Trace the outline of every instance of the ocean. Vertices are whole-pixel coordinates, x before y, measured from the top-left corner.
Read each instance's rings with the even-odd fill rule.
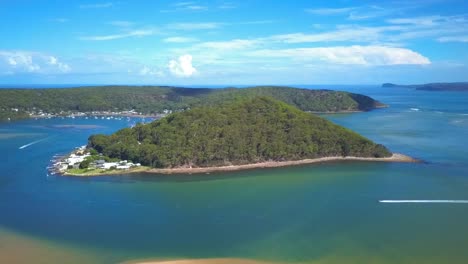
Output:
[[[376,86],[322,86],[301,87],[343,90],[369,95],[390,107],[361,113],[321,115],[333,122],[344,126],[388,147],[391,151],[405,154],[425,161],[421,163],[335,162],[291,167],[198,175],[129,175],[83,178],[48,175],[47,168],[54,155],[64,154],[86,143],[89,135],[99,133],[110,134],[121,128],[152,120],[139,118],[123,119],[65,118],[33,119],[0,124],[0,263],[119,263],[140,259],[216,258],[243,258],[283,263],[468,263],[468,204],[452,201],[468,201],[468,93],[418,91],[402,88],[383,88]],[[382,203],[381,200],[425,200],[425,203]]]

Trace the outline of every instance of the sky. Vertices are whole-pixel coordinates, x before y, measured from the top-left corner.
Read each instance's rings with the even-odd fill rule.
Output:
[[[79,1],[0,0],[0,84],[143,84],[166,85],[239,85],[332,84],[377,84],[388,82],[401,84],[468,81],[468,0],[425,0],[353,1],[349,0],[243,1],[238,0],[186,1],[99,0]]]

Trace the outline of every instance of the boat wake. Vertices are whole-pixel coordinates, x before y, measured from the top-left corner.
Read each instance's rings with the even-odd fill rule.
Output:
[[[466,204],[464,203],[468,204],[468,200],[379,200],[380,203],[457,203],[462,204],[460,203]]]
[[[51,137],[46,137],[46,138],[34,141],[25,145],[19,147],[19,149],[23,149],[35,144],[41,142],[50,138]]]

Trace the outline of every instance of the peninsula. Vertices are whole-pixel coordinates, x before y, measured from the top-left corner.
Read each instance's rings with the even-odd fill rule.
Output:
[[[454,82],[452,83],[430,83],[426,84],[406,85],[401,85],[397,84],[387,83],[382,84],[382,87],[389,88],[399,87],[402,88],[408,88],[417,90],[434,91],[468,91],[468,82]]]
[[[165,87],[155,86],[98,86],[94,87],[39,89],[0,89],[0,121],[6,121],[32,117],[77,116],[90,115],[97,116],[101,115],[118,116],[153,116],[160,117],[168,114],[201,106],[213,106],[228,103],[241,98],[252,98],[256,96],[268,96],[299,108],[304,111],[315,112],[345,112],[368,111],[376,108],[385,107],[385,105],[365,95],[329,90],[315,90],[273,86],[261,86],[245,88],[224,88],[218,89],[198,88]]]
[[[311,113],[304,112],[295,107],[269,97],[259,97],[239,99],[228,104],[199,107],[172,114],[148,124],[139,124],[132,128],[124,128],[111,135],[91,135],[85,151],[94,152],[95,157],[91,161],[102,158],[128,162],[145,168],[135,168],[137,172],[165,174],[176,173],[201,173],[270,167],[275,167],[304,164],[334,160],[360,160],[383,161],[414,162],[415,160],[406,156],[392,153],[385,147]],[[67,170],[65,174],[80,175],[97,175],[122,174],[122,171],[115,170],[111,172],[88,169],[82,173]],[[89,163],[85,166],[79,165],[83,169],[88,168]],[[133,171],[130,167],[125,173]]]

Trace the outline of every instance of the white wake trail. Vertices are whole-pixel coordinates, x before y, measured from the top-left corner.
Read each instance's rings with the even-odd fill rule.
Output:
[[[19,147],[19,149],[23,149],[35,144],[43,141],[50,138],[51,137],[49,137],[35,141],[32,142],[25,145]]]
[[[449,203],[468,204],[468,200],[379,200],[380,203]]]

